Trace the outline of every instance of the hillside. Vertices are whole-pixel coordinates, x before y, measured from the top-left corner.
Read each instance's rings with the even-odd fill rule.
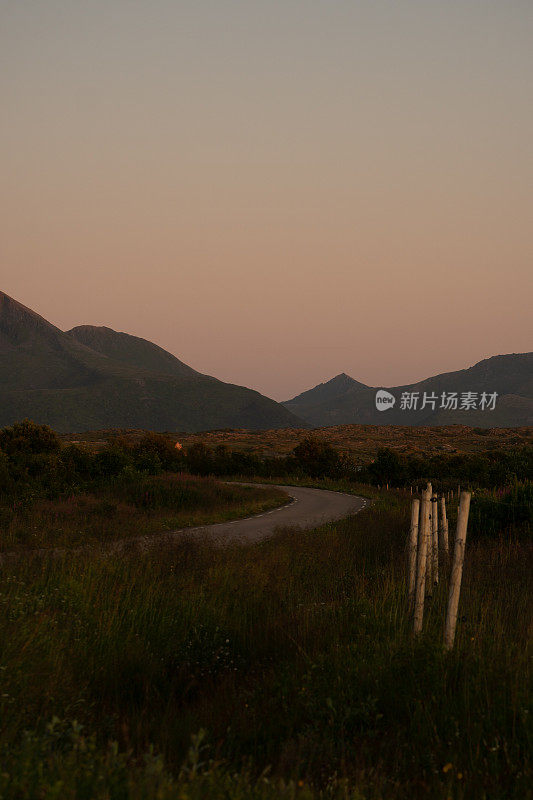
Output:
[[[178,377],[186,377],[201,376],[198,372],[182,362],[173,355],[153,343],[139,337],[124,333],[115,331],[107,327],[102,327],[83,325],[74,328],[67,332],[71,336],[80,343],[118,363],[136,369]]]
[[[128,427],[158,430],[177,430],[192,431],[230,427],[261,429],[276,427],[299,427],[303,424],[281,405],[255,391],[202,375],[159,347],[142,339],[105,328],[83,326],[64,332],[12,298],[0,292],[0,426],[25,417],[50,425],[60,432],[83,431],[99,428]]]
[[[456,424],[483,427],[504,427],[525,426],[533,424],[533,353],[494,356],[480,362],[470,368],[431,377],[417,383],[387,388],[396,399],[395,406],[384,411],[377,411],[375,403],[376,387],[369,387],[343,374],[313,388],[284,403],[286,408],[312,425],[321,426],[351,424],[392,425],[447,425]],[[457,392],[460,397],[463,392],[498,394],[495,410],[447,410],[440,407],[443,392],[447,394]],[[401,410],[400,401],[402,393],[418,393],[420,398],[417,410]],[[428,396],[434,393],[437,397],[434,410],[431,406],[420,409],[424,391]]]

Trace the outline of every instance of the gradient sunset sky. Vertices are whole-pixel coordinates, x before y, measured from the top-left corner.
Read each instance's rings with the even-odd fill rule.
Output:
[[[83,323],[105,325],[150,339],[201,371],[284,400],[342,371],[370,385],[395,385],[470,365],[490,355],[532,350],[533,198],[533,2],[529,0],[267,0],[0,0],[0,53],[3,121],[0,132],[2,154],[0,288],[64,329]]]

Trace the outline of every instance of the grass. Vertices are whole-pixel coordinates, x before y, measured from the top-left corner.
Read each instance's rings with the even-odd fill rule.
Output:
[[[73,547],[87,544],[106,543],[118,538],[125,539],[245,517],[278,507],[288,501],[287,495],[275,489],[223,484],[212,479],[180,474],[146,477],[138,475],[115,478],[98,491],[73,493],[59,499],[31,498],[21,501],[7,501],[0,505],[0,552],[26,548]]]
[[[0,673],[3,677],[0,716],[0,796],[52,798],[326,798],[433,800],[531,797],[528,635],[532,632],[529,593],[531,548],[523,540],[479,541],[468,544],[456,647],[450,654],[442,650],[442,635],[446,594],[443,584],[428,603],[423,636],[413,641],[405,605],[405,545],[409,498],[399,493],[377,498],[371,507],[353,518],[309,532],[281,531],[276,537],[252,547],[217,550],[201,541],[119,558],[71,556],[60,561],[36,560],[9,565],[0,575]]]
[[[261,477],[249,477],[241,475],[228,476],[227,480],[233,482],[245,481],[252,484],[257,483],[263,485],[277,485],[296,486],[329,490],[347,493],[371,499],[381,499],[385,501],[396,495],[405,497],[409,490],[403,489],[389,492],[368,484],[363,484],[341,478],[315,478],[308,476],[285,476],[277,478]]]

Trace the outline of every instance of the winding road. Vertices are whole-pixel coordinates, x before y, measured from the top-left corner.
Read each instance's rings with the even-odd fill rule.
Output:
[[[266,512],[246,518],[191,528],[185,528],[138,537],[112,541],[99,547],[105,553],[118,553],[126,551],[131,547],[139,547],[144,551],[156,546],[160,547],[183,539],[196,538],[206,539],[221,547],[231,543],[253,544],[269,537],[282,528],[312,529],[326,523],[335,521],[357,513],[369,505],[371,501],[358,496],[327,490],[281,485],[243,483],[239,485],[280,489],[290,496],[290,501],[284,505]],[[70,548],[45,548],[28,551],[13,551],[0,554],[0,565],[12,562],[29,555],[44,557],[60,557],[73,553],[94,552],[95,545],[91,544]]]
[[[221,545],[237,542],[251,544],[272,536],[277,529],[291,527],[298,527],[302,529],[311,529],[326,523],[335,521],[357,513],[371,503],[366,498],[334,491],[292,486],[265,484],[243,484],[241,485],[265,486],[265,488],[276,488],[285,492],[290,496],[291,501],[283,506],[254,516],[233,521],[175,531],[166,535],[198,534],[206,537]]]

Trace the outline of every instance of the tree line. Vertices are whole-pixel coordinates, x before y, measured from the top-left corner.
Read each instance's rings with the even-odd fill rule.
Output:
[[[454,487],[459,483],[464,487],[494,489],[533,479],[533,447],[524,447],[502,451],[486,451],[479,453],[428,455],[399,453],[389,448],[381,448],[374,459],[362,463],[351,454],[341,452],[330,444],[308,435],[286,456],[267,456],[231,449],[224,445],[209,447],[200,441],[185,449],[177,449],[167,435],[147,432],[135,444],[124,437],[115,437],[100,451],[94,452],[75,444],[63,445],[56,433],[49,427],[25,420],[0,430],[0,494],[12,496],[38,491],[49,496],[97,485],[119,475],[156,474],[167,472],[187,472],[200,475],[258,477],[268,479],[306,478],[340,480],[402,488],[421,484],[430,479],[439,491]]]

